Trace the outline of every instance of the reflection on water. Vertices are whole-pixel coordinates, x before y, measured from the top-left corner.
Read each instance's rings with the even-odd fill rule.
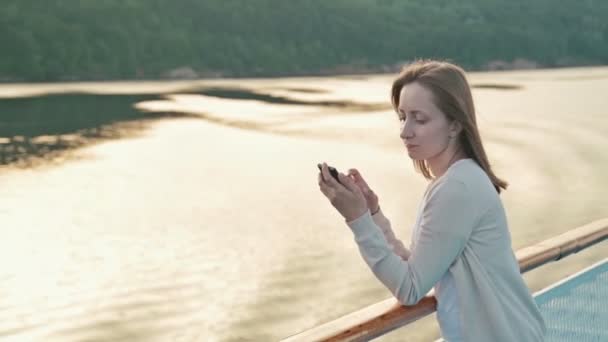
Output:
[[[19,97],[0,100],[0,165],[14,164],[28,167],[40,163],[48,162],[56,158],[58,153],[85,145],[98,140],[133,136],[142,131],[147,121],[160,118],[196,117],[217,123],[247,129],[271,129],[240,120],[229,120],[223,117],[210,116],[204,112],[189,113],[179,108],[168,110],[145,110],[135,104],[151,101],[160,101],[171,98],[171,94],[160,95],[148,94],[114,95],[68,93],[66,94],[53,94],[35,97]],[[354,101],[318,101],[302,100],[245,89],[230,87],[201,87],[181,90],[178,96],[188,96],[195,97],[199,94],[203,100],[207,97],[219,99],[262,101],[270,104],[336,108],[343,112],[360,112],[387,109],[387,104],[378,104],[358,103]],[[293,88],[286,91],[312,94],[323,93],[322,90],[299,88]]]
[[[158,98],[151,95],[110,95],[76,94],[72,93],[42,96],[30,98],[26,97],[4,99],[0,100],[0,156],[0,165],[15,164],[29,166],[33,164],[51,160],[60,152],[73,148],[80,147],[95,140],[131,136],[144,128],[144,121],[164,117],[182,117],[187,115],[175,113],[164,113],[144,114],[133,106],[138,102]]]
[[[199,91],[198,94],[209,96],[228,99],[256,100],[268,103],[278,104],[297,105],[317,106],[333,108],[338,108],[343,110],[356,111],[371,111],[391,108],[386,104],[377,104],[359,103],[352,101],[308,101],[295,99],[282,96],[261,93],[249,90],[230,88],[210,88]],[[294,89],[286,89],[294,92],[313,93],[324,93],[320,90],[308,89],[304,91],[301,89]]]
[[[427,183],[415,173],[399,139],[399,122],[388,106],[391,76],[208,81],[75,84],[0,86],[2,145],[18,144],[18,148],[8,147],[0,177],[0,234],[0,341],[274,341],[390,297],[388,291],[376,280],[361,259],[349,230],[318,191],[316,163],[326,160],[342,170],[358,166],[378,194],[398,236],[408,243],[416,207]],[[516,250],[607,215],[605,194],[608,184],[607,80],[587,75],[608,74],[607,68],[521,72],[479,73],[472,75],[479,124],[495,173],[511,183],[503,197]],[[605,243],[525,275],[528,285],[535,291],[607,255]],[[77,156],[51,167],[15,168],[14,155],[44,155],[47,143]],[[381,341],[428,341],[439,335],[433,316],[417,324],[382,337]],[[66,89],[74,94],[55,95]]]

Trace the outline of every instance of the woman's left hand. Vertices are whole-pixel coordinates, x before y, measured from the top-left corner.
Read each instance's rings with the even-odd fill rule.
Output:
[[[352,221],[360,217],[368,210],[367,206],[367,202],[362,192],[351,178],[341,173],[337,174],[340,181],[339,184],[330,174],[327,164],[323,162],[321,171],[318,176],[318,182],[321,192],[328,198],[330,202],[345,219],[347,222]]]

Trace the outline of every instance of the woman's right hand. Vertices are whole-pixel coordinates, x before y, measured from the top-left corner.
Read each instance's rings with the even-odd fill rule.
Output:
[[[374,192],[368,185],[358,170],[353,168],[348,170],[348,175],[354,182],[359,188],[362,192],[367,202],[367,206],[371,213],[376,213],[379,209],[379,201],[378,197]]]

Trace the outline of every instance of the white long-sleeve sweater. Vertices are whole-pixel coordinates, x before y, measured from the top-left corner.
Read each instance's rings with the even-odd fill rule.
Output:
[[[419,238],[411,243],[411,252],[396,238],[387,219],[381,214],[374,219],[368,211],[360,217],[347,223],[353,232],[362,257],[376,276],[403,305],[413,305],[423,298],[429,291],[447,272],[451,274],[458,297],[459,324],[464,341],[542,341],[546,330],[543,319],[535,302],[519,271],[519,267],[511,246],[511,239],[502,202],[488,176],[473,159],[463,159],[452,164],[444,174],[429,185],[420,208],[418,223]]]

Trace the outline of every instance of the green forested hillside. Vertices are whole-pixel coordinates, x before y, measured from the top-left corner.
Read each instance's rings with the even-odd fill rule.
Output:
[[[418,57],[448,58],[469,68],[484,68],[490,61],[523,58],[543,66],[608,64],[608,0],[434,0],[209,0],[3,0],[0,9],[0,80],[47,81],[73,79],[112,79],[157,78],[176,68],[188,66],[203,76],[264,76],[293,75],[360,70],[376,70]]]

